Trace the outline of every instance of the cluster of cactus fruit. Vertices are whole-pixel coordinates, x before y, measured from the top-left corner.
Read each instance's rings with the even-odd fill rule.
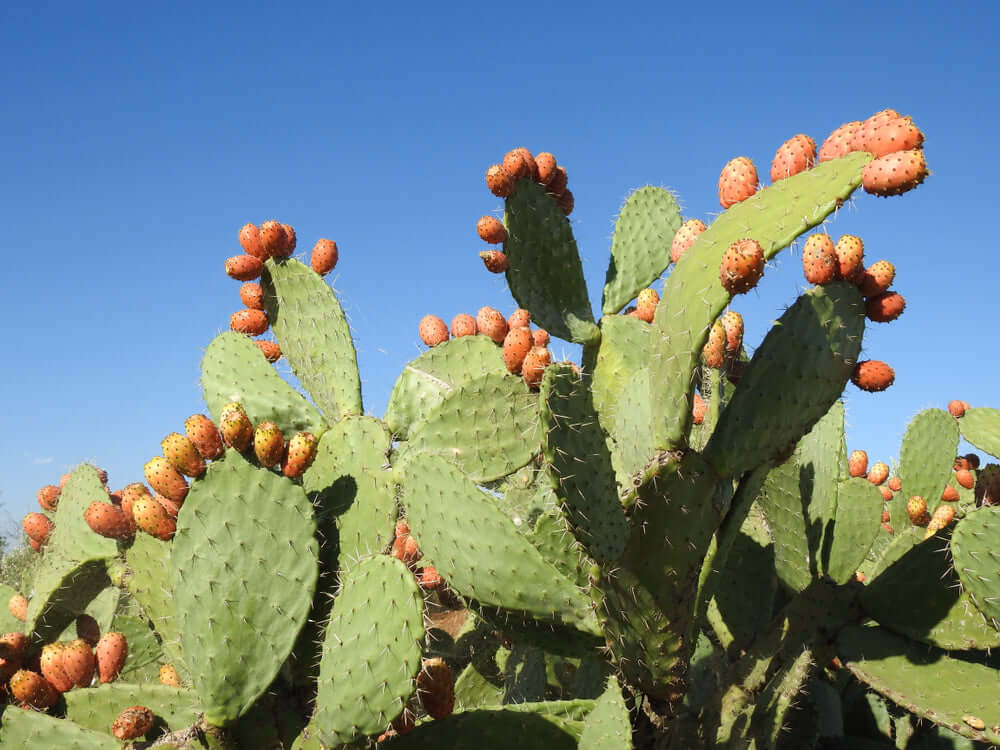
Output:
[[[888,385],[892,370],[858,363],[866,321],[887,322],[902,312],[902,298],[887,301],[895,270],[884,261],[863,268],[860,238],[811,235],[802,256],[809,284],[749,357],[742,317],[727,305],[760,281],[767,261],[830,216],[860,187],[877,195],[901,195],[924,180],[923,137],[910,120],[890,110],[837,129],[822,146],[799,134],[777,149],[766,188],[746,156],[727,164],[718,182],[723,213],[710,223],[683,219],[673,194],[651,186],[634,191],[617,217],[599,320],[593,316],[571,225],[573,198],[554,156],[516,149],[487,171],[487,187],[504,201],[504,220],[480,220],[482,239],[502,247],[485,265],[504,274],[518,310],[506,320],[496,309],[420,321],[419,337],[429,347],[399,375],[382,420],[364,414],[353,340],[337,298],[322,278],[337,262],[337,244],[320,239],[308,265],[296,259],[294,230],[276,222],[245,226],[238,235],[244,254],[226,262],[247,309],[206,348],[200,376],[209,416],[195,414],[144,468],[145,481],[111,492],[99,469],[84,464],[38,495],[41,511],[24,520],[38,558],[0,620],[1,747],[116,748],[122,740],[175,748],[487,747],[492,748],[657,748],[968,747],[1000,740],[1000,711],[991,691],[1000,676],[989,651],[1000,646],[1000,567],[991,537],[1000,523],[1000,466],[957,454],[961,438],[987,455],[1000,456],[1000,411],[957,402],[919,413],[907,427],[895,469],[846,450],[842,394],[849,380],[872,392]],[[108,681],[79,628],[128,644],[116,678]],[[548,335],[583,345],[581,362],[553,362]],[[308,398],[270,365],[284,355]],[[60,682],[71,654],[94,666]],[[271,328],[274,350],[252,338]]]

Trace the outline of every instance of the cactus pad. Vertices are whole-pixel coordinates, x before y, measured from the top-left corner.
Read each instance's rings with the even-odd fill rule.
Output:
[[[915,416],[908,426],[901,445],[899,474],[905,493],[905,497],[919,495],[927,501],[929,510],[933,510],[952,473],[952,469],[959,442],[959,430],[955,419],[945,411],[938,409],[926,409]]]
[[[998,533],[1000,529],[1000,506],[984,506],[970,512],[955,526],[951,541],[951,551],[958,576],[976,606],[996,627],[1000,628],[1000,552],[997,545]]]
[[[101,731],[95,731],[81,727],[75,723],[34,711],[22,709],[12,704],[0,708],[0,726],[2,730],[3,746],[13,748],[60,748],[60,750],[121,750],[122,744],[108,732],[110,724]]]
[[[95,558],[116,556],[119,548],[114,540],[100,536],[91,530],[84,518],[85,512],[93,502],[108,502],[108,492],[102,483],[95,468],[87,464],[81,464],[72,471],[63,489],[53,521],[55,526],[47,544],[48,550],[56,550],[63,559],[80,561]]]
[[[170,731],[175,731],[194,724],[200,713],[197,697],[193,691],[154,683],[142,685],[119,681],[83,690],[73,690],[65,694],[67,719],[89,729],[106,732],[123,709],[130,706],[141,705],[150,709],[158,721]]]
[[[1000,409],[978,407],[966,410],[965,415],[957,422],[963,438],[976,447],[993,456],[1000,457]]]

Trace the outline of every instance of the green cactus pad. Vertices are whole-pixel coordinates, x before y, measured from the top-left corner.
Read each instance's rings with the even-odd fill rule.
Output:
[[[565,576],[582,587],[588,584],[587,572],[592,562],[580,548],[579,543],[569,531],[566,520],[559,508],[554,491],[547,489],[549,500],[546,504],[544,512],[537,518],[533,529],[527,537],[545,559]]]
[[[841,631],[837,640],[837,650],[842,662],[857,678],[879,693],[903,708],[970,739],[986,740],[986,736],[965,722],[962,717],[973,716],[982,719],[987,727],[1000,726],[1000,704],[996,701],[994,688],[1000,679],[1000,671],[985,665],[954,659],[941,652],[902,638],[880,628],[850,626]]]
[[[925,529],[910,526],[898,531],[861,595],[859,600],[866,613],[882,626],[904,636],[947,650],[989,649],[1000,647],[1000,632],[991,627],[973,604],[968,592],[963,593],[941,537],[924,540]]]
[[[813,288],[798,299],[767,334],[748,365],[705,450],[706,456],[721,475],[736,477],[758,465],[772,461],[799,441],[828,411],[841,394],[851,375],[861,347],[866,310],[860,292],[854,284],[836,282],[826,286]]]
[[[149,624],[137,617],[126,615],[117,615],[109,628],[102,628],[102,632],[109,630],[122,633],[125,637],[128,644],[128,657],[119,677],[120,681],[131,683],[143,683],[158,682],[160,669],[163,664],[170,663],[180,672],[184,667],[172,661],[165,654]]]
[[[423,621],[423,601],[413,575],[401,561],[383,554],[362,560],[341,575],[341,591],[336,598],[323,645],[313,725],[321,741],[328,744],[351,742],[365,736],[382,732],[402,710],[415,689],[415,678],[421,667],[421,648],[425,633]]]
[[[652,326],[632,316],[605,316],[601,321],[602,336],[591,378],[594,406],[605,429],[609,432],[613,431],[620,396],[628,378],[648,364]]]
[[[818,225],[860,186],[862,167],[874,157],[867,152],[855,152],[779,181],[727,210],[690,247],[667,280],[653,324],[657,332],[653,353],[652,401],[661,405],[655,431],[658,448],[668,449],[679,444],[686,432],[690,420],[689,405],[692,377],[711,326],[731,299],[719,280],[720,262],[730,243],[750,236],[762,246],[766,258],[771,258],[801,234]],[[758,425],[754,432],[763,433]]]
[[[839,480],[847,478],[844,420],[845,416],[843,403],[837,399],[824,415],[799,442],[796,448],[796,460],[802,470],[812,481],[812,491],[809,505],[812,518],[821,519],[824,526],[836,516]]]
[[[467,381],[486,374],[508,375],[499,347],[485,335],[474,335],[452,339],[430,349],[408,364],[398,378],[391,394],[384,419],[396,439],[405,441],[412,425],[421,420],[441,402],[447,394]]]
[[[251,339],[244,335],[230,331],[219,334],[208,347],[203,357],[201,381],[205,401],[214,420],[218,423],[222,409],[229,402],[240,402],[254,425],[262,421],[272,421],[288,436],[297,431],[309,431],[319,438],[327,427],[322,414],[282,378]]]
[[[159,635],[164,648],[175,662],[181,661],[180,629],[175,615],[170,544],[140,532],[126,554],[127,573],[125,577],[125,586],[141,607],[143,615]]]
[[[662,187],[646,186],[635,191],[628,197],[618,216],[613,237],[610,261],[603,293],[602,311],[604,315],[615,315],[643,289],[648,287],[668,268],[673,237],[682,223],[680,208],[674,196]]]
[[[297,377],[319,408],[331,423],[344,416],[362,413],[361,386],[353,340],[343,311],[332,289],[320,276],[307,266],[292,258],[271,258],[266,263],[262,278],[265,305],[270,323],[282,352]]]
[[[652,457],[655,452],[652,428],[653,423],[654,403],[649,400],[649,386],[651,375],[649,368],[642,368],[634,373],[626,382],[619,399],[614,428],[611,433],[614,441],[612,457],[619,484],[630,489],[632,484],[631,477],[637,473]]]
[[[538,415],[538,397],[530,391],[520,377],[488,374],[463,383],[447,393],[438,405],[410,429],[409,438],[403,449],[406,453],[444,456],[454,462],[471,478],[477,481],[491,481],[502,477],[525,465],[540,449],[541,425]]]
[[[779,580],[792,591],[803,591],[818,574],[818,563],[813,553],[817,549],[821,531],[821,521],[807,517],[808,495],[804,498],[800,484],[801,471],[796,461],[792,459],[771,470],[766,477],[759,500],[774,544],[775,567]]]
[[[318,549],[313,509],[302,488],[283,476],[256,467],[231,448],[222,459],[212,462],[203,478],[193,484],[179,516],[171,553],[174,600],[184,658],[209,723],[221,725],[240,717],[269,685],[288,656],[309,612],[316,583]]]
[[[392,745],[400,750],[439,750],[450,747],[460,747],[472,739],[476,745],[493,750],[572,750],[578,747],[577,739],[583,723],[535,712],[521,711],[509,706],[502,708],[488,708],[457,712],[444,719],[421,724],[408,734],[393,741]]]
[[[34,711],[22,709],[12,704],[0,707],[0,741],[4,748],[58,748],[62,750],[121,750],[122,744],[110,734],[110,723],[99,732],[84,728],[75,723]]]
[[[402,499],[411,528],[425,554],[433,560],[438,570],[455,590],[484,604],[526,614],[542,620],[560,621],[587,632],[594,632],[595,625],[587,596],[543,558],[538,551],[497,507],[492,497],[482,491],[454,465],[438,456],[426,454],[408,454],[401,465]]]
[[[18,595],[20,592],[16,589],[5,584],[0,584],[0,634],[12,632],[24,632],[25,627],[25,623],[15,618],[9,611],[7,604],[13,596]]]
[[[508,235],[503,246],[509,265],[506,277],[511,292],[520,307],[530,310],[534,324],[547,330],[552,336],[583,344],[596,342],[601,334],[594,322],[583,272],[574,237],[568,220],[551,195],[546,194],[544,186],[521,179],[512,195],[506,200],[505,223]]]
[[[99,535],[90,529],[84,518],[85,512],[93,502],[109,502],[108,490],[101,482],[96,469],[89,464],[81,464],[72,471],[62,491],[53,521],[55,527],[46,546],[48,552],[56,551],[63,559],[79,561],[104,557],[110,558],[118,555],[117,541]]]
[[[595,560],[607,562],[619,558],[624,550],[628,527],[623,510],[617,496],[616,480],[605,438],[592,401],[589,380],[578,375],[568,363],[560,363],[546,369],[541,387],[541,415],[545,433],[544,452],[556,481],[556,492],[576,537]]]
[[[118,681],[83,690],[73,690],[65,694],[67,719],[88,729],[107,732],[118,715],[127,707],[139,705],[149,708],[156,718],[156,723],[170,731],[182,729],[195,723],[200,713],[197,697],[193,691],[159,684],[135,684]]]
[[[958,420],[958,426],[964,439],[974,446],[995,457],[1000,457],[1000,409],[979,407],[966,410],[964,416]]]
[[[394,495],[394,487],[388,465],[391,437],[383,423],[371,417],[347,417],[334,424],[320,439],[314,463],[303,477],[303,486],[316,506],[321,532],[328,535],[327,526],[336,520],[341,554],[351,561],[385,549],[392,541],[397,511]]]
[[[114,585],[110,585],[104,589],[88,603],[81,614],[88,614],[96,620],[102,632],[110,629],[121,599],[121,589]],[[77,638],[76,625],[73,620],[56,639],[62,641],[68,641]]]
[[[976,606],[994,626],[1000,628],[1000,552],[997,541],[1000,530],[1000,506],[984,506],[969,512],[955,525],[951,540],[951,551],[958,576]]]
[[[475,659],[466,665],[455,682],[456,710],[468,710],[488,706],[499,706],[503,704],[504,691],[502,677],[491,653],[488,659]]]
[[[102,558],[80,561],[64,559],[53,551],[46,554],[37,572],[33,589],[28,596],[29,602],[25,632],[32,633],[35,641],[42,643],[54,641],[75,618],[79,614],[83,613],[88,605],[111,585],[107,573],[106,560]]]
[[[899,474],[906,499],[917,494],[925,499],[929,508],[934,508],[953,473],[953,466],[959,442],[959,430],[955,419],[945,411],[938,409],[926,409],[915,416],[908,426],[901,445]]]
[[[863,478],[850,478],[837,484],[836,522],[824,530],[823,545],[820,554],[821,567],[836,583],[845,583],[853,578],[865,559],[879,530],[882,505],[881,495],[875,486]]]
[[[578,747],[582,750],[632,750],[632,729],[628,710],[623,699],[621,689],[616,679],[611,677],[605,690],[586,719]]]

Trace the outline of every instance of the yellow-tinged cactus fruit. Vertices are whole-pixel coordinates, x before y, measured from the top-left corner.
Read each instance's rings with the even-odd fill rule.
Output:
[[[689,219],[682,224],[675,234],[672,242],[670,256],[672,262],[676,264],[692,245],[699,235],[707,230],[707,226],[701,221],[697,219]]]
[[[913,525],[923,527],[928,525],[930,521],[930,517],[927,511],[927,505],[925,499],[917,494],[908,499],[906,508],[908,517]]]
[[[722,324],[721,320],[716,320],[713,324],[706,342],[702,351],[702,358],[706,366],[718,369],[723,367],[725,360],[726,345],[727,341],[725,329]]]
[[[867,476],[868,481],[877,486],[883,484],[889,476],[889,466],[883,462],[876,462],[870,469]]]
[[[160,444],[164,456],[176,470],[182,474],[192,477],[200,476],[206,470],[206,464],[204,459],[200,454],[195,445],[187,436],[174,432],[164,437]]]
[[[417,678],[417,695],[423,708],[433,719],[440,720],[450,715],[453,711],[455,699],[454,686],[454,678],[450,669],[443,659],[438,657],[423,660],[422,669]]]
[[[852,235],[843,235],[838,240],[835,246],[835,250],[837,257],[837,278],[845,281],[856,282],[863,272],[863,264],[864,244],[860,237]]]
[[[148,461],[144,467],[144,475],[148,484],[158,493],[169,499],[179,503],[183,501],[187,494],[189,488],[187,482],[184,478],[166,458],[157,456]]]
[[[253,426],[241,404],[237,402],[230,402],[223,407],[220,416],[219,430],[225,443],[240,452],[245,452],[250,448],[253,442]]]
[[[862,450],[856,450],[851,452],[848,461],[849,475],[852,477],[865,477],[868,472],[868,457],[866,452]]]
[[[225,450],[221,434],[212,420],[201,414],[194,414],[185,421],[185,435],[195,447],[201,457],[207,460],[214,460],[222,456]]]
[[[283,456],[281,468],[284,475],[290,478],[300,478],[315,460],[318,442],[317,438],[311,432],[298,432],[291,437]]]
[[[181,687],[181,681],[180,676],[175,667],[171,664],[165,664],[161,666],[159,673],[159,679],[162,684],[172,687]]]
[[[637,298],[637,317],[648,323],[652,323],[660,298],[655,289],[649,288],[641,290]]]
[[[727,209],[753,195],[757,190],[759,182],[757,172],[753,163],[749,158],[740,156],[733,159],[725,165],[719,177],[718,186],[719,201],[722,208]]]
[[[283,434],[279,427],[274,422],[265,421],[258,424],[255,429],[253,439],[254,453],[262,467],[270,467],[278,465],[281,461],[284,452],[285,442]]]
[[[8,602],[8,610],[13,617],[21,622],[25,622],[27,618],[28,601],[22,594],[13,594]]]
[[[21,669],[14,673],[10,679],[9,684],[11,694],[20,702],[35,709],[44,710],[53,706],[58,702],[60,694],[40,673],[25,669]]]
[[[133,505],[132,514],[138,529],[162,541],[168,541],[173,538],[176,530],[176,521],[160,501],[151,495],[138,496]]]
[[[953,505],[939,505],[932,514],[925,535],[925,539],[929,538],[939,531],[945,528],[953,522],[955,518],[955,509]]]

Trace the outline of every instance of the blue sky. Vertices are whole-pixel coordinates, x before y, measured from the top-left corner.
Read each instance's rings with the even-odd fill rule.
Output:
[[[866,448],[873,461],[897,456],[905,424],[918,410],[962,397],[975,405],[1000,406],[993,392],[998,356],[990,344],[995,320],[994,228],[996,167],[989,140],[1000,117],[995,76],[1000,64],[992,37],[1000,13],[994,3],[959,3],[937,17],[903,2],[846,2],[819,12],[804,4],[697,3],[683,12],[664,3],[567,7],[565,3],[451,4],[381,4],[364,9],[338,4],[48,3],[7,4],[0,14],[3,167],[0,189],[4,262],[0,283],[12,325],[4,343],[0,445],[0,528],[12,529],[35,504],[35,491],[85,459],[108,469],[114,488],[142,478],[143,463],[159,451],[159,440],[204,407],[198,382],[201,351],[240,306],[238,288],[221,270],[243,224],[275,218],[296,227],[301,255],[321,236],[338,241],[341,261],[331,279],[351,319],[368,411],[381,417],[397,374],[421,350],[416,325],[427,312],[446,318],[490,304],[508,315],[515,306],[501,279],[482,270],[475,221],[502,206],[484,187],[483,172],[514,146],[553,152],[568,171],[577,206],[571,216],[596,309],[602,287],[615,214],[630,191],[648,183],[676,190],[686,215],[709,221],[718,210],[716,183],[721,166],[736,155],[750,156],[764,176],[779,143],[801,131],[821,142],[838,125],[890,106],[912,117],[925,133],[931,176],[918,190],[893,200],[859,194],[828,230],[862,236],[868,260],[893,261],[908,311],[892,325],[870,325],[864,356],[890,362],[898,382],[882,395],[846,390],[850,448]],[[804,286],[798,255],[783,253],[756,290],[734,305],[745,318],[751,347]],[[555,342],[554,355],[575,352]]]

